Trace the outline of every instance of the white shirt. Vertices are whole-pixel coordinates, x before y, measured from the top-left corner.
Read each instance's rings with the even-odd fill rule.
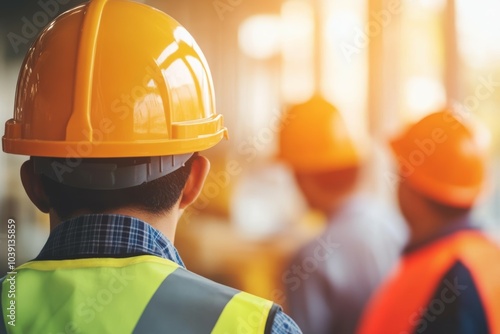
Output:
[[[360,315],[371,294],[379,285],[396,263],[407,240],[407,229],[400,216],[393,210],[376,199],[365,195],[358,195],[350,199],[334,214],[330,216],[326,230],[317,238],[300,250],[283,276],[291,316],[306,334],[350,334],[354,333]]]

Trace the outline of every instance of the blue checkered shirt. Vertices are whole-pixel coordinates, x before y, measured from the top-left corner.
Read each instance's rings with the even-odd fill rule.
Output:
[[[125,257],[139,255],[155,255],[173,261],[179,265],[185,267],[177,251],[171,242],[160,232],[147,223],[132,217],[117,215],[99,215],[84,215],[64,222],[52,230],[46,243],[36,260],[55,260],[100,257]],[[302,333],[293,320],[281,311],[277,311],[271,333],[276,334],[294,334]]]

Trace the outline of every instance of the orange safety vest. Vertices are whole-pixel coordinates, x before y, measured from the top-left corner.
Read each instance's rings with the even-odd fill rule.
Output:
[[[358,334],[406,334],[422,332],[426,322],[425,314],[431,322],[426,306],[435,301],[436,309],[443,308],[449,303],[453,302],[460,293],[454,285],[458,281],[445,283],[449,287],[441,291],[440,300],[431,300],[444,277],[454,264],[460,261],[470,272],[481,303],[485,312],[485,316],[489,333],[500,334],[500,248],[479,231],[468,230],[455,233],[405,256],[393,277],[378,291],[367,307],[360,323]]]

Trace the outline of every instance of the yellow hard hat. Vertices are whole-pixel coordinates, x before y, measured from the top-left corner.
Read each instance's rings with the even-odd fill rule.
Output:
[[[279,157],[290,165],[295,170],[299,172],[319,172],[346,168],[355,166],[360,163],[360,158],[343,120],[337,109],[322,97],[314,96],[305,103],[292,106],[283,116],[279,140]]]
[[[191,35],[177,22],[169,16],[149,6],[130,1],[116,0],[94,0],[62,14],[45,28],[27,54],[20,72],[15,103],[14,118],[6,122],[3,148],[4,152],[42,157],[114,158],[176,155],[205,150],[215,145],[227,134],[222,115],[216,115],[212,78],[205,58]]]
[[[473,123],[464,121],[450,110],[445,110],[428,115],[412,126],[402,135],[390,143],[392,147],[399,165],[400,175],[411,187],[435,201],[455,207],[471,207],[481,193],[486,177],[488,142],[487,129],[477,130]]]

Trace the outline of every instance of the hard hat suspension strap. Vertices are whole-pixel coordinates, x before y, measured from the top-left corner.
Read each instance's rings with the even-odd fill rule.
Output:
[[[81,159],[69,159],[45,157],[33,157],[35,172],[46,176],[54,181],[68,186],[85,189],[100,190],[112,190],[128,188],[140,185],[157,179],[171,173],[185,165],[185,164],[194,153],[155,157],[121,158]]]

